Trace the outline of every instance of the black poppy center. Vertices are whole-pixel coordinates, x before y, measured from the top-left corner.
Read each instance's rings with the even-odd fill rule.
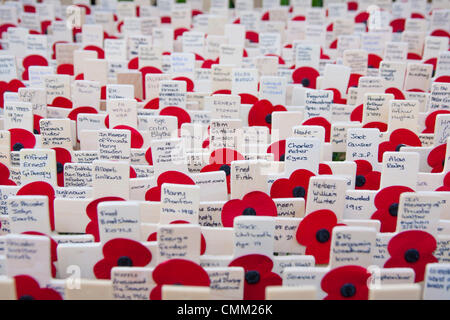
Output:
[[[343,285],[340,290],[342,296],[346,298],[348,298],[353,297],[356,293],[356,287],[351,283],[347,283]]]
[[[300,198],[304,198],[306,194],[306,191],[304,187],[300,186],[296,186],[292,191],[293,197]]]
[[[56,164],[57,169],[57,173],[62,173],[64,169],[64,167],[62,163],[58,162]]]
[[[406,251],[404,257],[406,261],[410,263],[414,263],[418,261],[420,257],[418,250],[414,249],[410,249]]]
[[[283,161],[284,163],[285,159],[285,154],[282,154],[281,156],[280,154],[279,161]]]
[[[357,187],[361,187],[365,185],[366,181],[366,178],[362,175],[357,175],[355,181],[355,183]]]
[[[19,151],[24,148],[24,145],[22,143],[18,142],[13,145],[13,150],[15,151]]]
[[[37,129],[33,129],[34,134],[39,134],[39,131]]]
[[[442,160],[442,165],[444,168],[445,164],[445,160],[446,159]]]
[[[245,274],[245,279],[248,284],[255,284],[259,282],[260,280],[260,274],[258,271],[252,270],[251,271],[247,271]]]
[[[243,210],[243,215],[250,216],[255,216],[256,214],[256,212],[254,208],[249,207]]]
[[[372,65],[368,65],[368,68],[373,69],[376,67]]]
[[[130,257],[126,256],[121,256],[117,261],[117,265],[119,266],[128,267],[132,267],[133,265],[132,259]]]
[[[328,230],[324,229],[319,229],[316,233],[316,240],[321,243],[323,243],[327,242],[330,238],[330,234]]]
[[[396,146],[395,151],[398,151],[396,152],[400,151],[401,148],[407,145],[404,144],[400,144]]]
[[[268,124],[271,124],[272,120],[272,114],[267,114],[265,118],[265,122]]]
[[[229,165],[227,164],[223,164],[220,168],[220,170],[225,172],[227,177],[228,176],[229,176],[231,172],[231,169]]]
[[[398,209],[399,205],[398,203],[394,203],[390,205],[388,210],[390,215],[394,217],[397,217],[398,213]]]
[[[308,78],[304,78],[301,80],[301,84],[305,87],[308,87],[310,84],[310,80]]]
[[[35,300],[33,296],[29,295],[23,295],[17,300]]]

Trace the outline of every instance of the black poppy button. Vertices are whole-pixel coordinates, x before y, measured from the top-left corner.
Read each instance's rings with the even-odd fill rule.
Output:
[[[37,129],[33,129],[34,134],[39,134],[39,131]]]
[[[23,295],[17,300],[35,300],[33,296],[29,295]]]
[[[133,266],[133,264],[131,258],[127,256],[122,256],[118,259],[117,264],[118,266],[129,267]]]
[[[227,177],[228,176],[229,176],[231,172],[231,169],[229,165],[227,164],[225,164],[221,166],[220,169],[220,170],[225,172]]]
[[[256,214],[256,212],[254,208],[249,207],[243,210],[243,215],[248,216],[255,216]]]
[[[15,151],[19,151],[24,148],[24,145],[22,143],[18,142],[13,145],[13,150]]]
[[[252,270],[251,271],[247,271],[245,274],[245,279],[248,284],[254,284],[258,283],[260,279],[260,275],[258,271]]]
[[[361,187],[365,185],[366,181],[366,178],[362,175],[357,175],[355,179],[355,184],[357,187]]]
[[[62,173],[64,169],[64,167],[62,163],[58,162],[56,164],[57,169],[57,173]]]
[[[407,146],[404,144],[400,144],[396,146],[395,151],[399,152],[402,147]]]
[[[326,229],[321,229],[316,232],[316,240],[321,243],[323,243],[327,242],[330,238],[330,234],[328,230]]]
[[[310,84],[310,80],[308,78],[304,78],[301,80],[301,84],[305,87],[308,87]]]
[[[390,205],[388,210],[390,215],[394,217],[397,217],[398,213],[398,208],[399,204],[398,203],[394,203]]]
[[[353,284],[349,283],[347,283],[342,286],[340,290],[342,296],[346,298],[348,298],[353,297],[356,293],[356,288]]]
[[[272,120],[272,114],[267,114],[265,118],[265,122],[268,124],[271,124]]]
[[[284,162],[285,160],[285,154],[281,154],[283,155],[280,155],[279,160],[280,161]]]
[[[300,198],[304,198],[306,194],[306,191],[304,187],[300,186],[296,186],[292,191],[293,197]]]
[[[406,251],[404,256],[405,260],[409,263],[414,263],[418,261],[420,257],[418,250],[414,249],[410,249]]]

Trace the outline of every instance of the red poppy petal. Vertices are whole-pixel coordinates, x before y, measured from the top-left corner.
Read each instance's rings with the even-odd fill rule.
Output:
[[[186,77],[176,77],[171,80],[185,81],[187,86],[186,92],[193,92],[194,90],[194,83],[190,78]]]
[[[390,27],[391,25],[393,29],[392,30],[393,33],[402,32],[403,32],[405,28],[405,24],[406,20],[405,18],[397,18],[399,19],[395,19],[390,22]]]
[[[112,268],[117,266],[117,264],[114,264],[111,260],[103,259],[102,259],[95,264],[93,269],[95,277],[98,279],[111,279],[111,270]]]
[[[437,246],[436,239],[430,234],[424,231],[418,230],[410,230],[401,232],[394,236],[389,242],[388,247],[388,251],[390,255],[394,257],[399,256],[403,257],[406,250],[413,248],[417,250],[422,254],[432,254],[435,250]]]
[[[243,156],[237,151],[233,149],[226,148],[223,148],[215,150],[211,153],[209,160],[210,164],[216,163],[217,164],[229,164],[233,161],[240,160],[245,160],[244,156]]]
[[[251,94],[245,93],[240,93],[239,95],[241,98],[241,104],[254,104],[258,102],[258,97],[255,96]]]
[[[395,100],[405,100],[405,96],[403,95],[402,91],[397,88],[393,87],[392,87],[385,90],[385,93],[389,94],[393,94]]]
[[[264,255],[258,254],[252,254],[239,257],[230,262],[228,266],[231,267],[243,267],[245,272],[250,271],[257,271],[261,274],[265,274],[271,272],[272,268],[273,268],[273,264],[272,260],[268,257]]]
[[[67,118],[68,118],[74,121],[77,121],[77,118],[78,114],[85,114],[87,113],[92,114],[96,114],[99,112],[94,107],[86,106],[81,106],[83,107],[78,107],[74,109],[68,114]]]
[[[386,132],[388,128],[388,125],[386,123],[380,122],[371,122],[369,123],[365,123],[367,124],[363,125],[363,128],[376,128],[380,130],[380,132]]]
[[[160,186],[164,183],[181,184],[192,185],[196,184],[195,183],[190,177],[185,174],[178,171],[167,171],[163,173],[158,177],[157,182],[158,186]]]
[[[32,133],[27,130],[19,128],[11,128],[13,129],[9,129],[10,135],[11,151],[14,151],[14,147],[16,143],[20,143],[24,148],[34,148],[34,147],[36,143],[36,139],[33,133]]]
[[[149,147],[146,152],[145,154],[145,158],[147,162],[149,165],[153,165],[152,154],[151,148]]]
[[[333,173],[329,165],[322,163],[320,163],[319,166],[319,175],[332,175]]]
[[[364,185],[361,187],[355,187],[355,189],[372,190],[379,190],[380,186],[381,177],[381,173],[377,171],[373,171],[368,173],[364,176],[366,180]]]
[[[233,227],[234,223],[234,218],[238,216],[242,215],[243,212],[247,207],[243,201],[238,199],[234,199],[226,202],[222,208],[221,216],[222,224],[225,227]]]
[[[284,161],[285,152],[286,148],[286,140],[281,140],[276,142],[275,142],[270,145],[267,150],[267,153],[271,153],[275,155],[274,156],[275,161]]]
[[[142,136],[139,132],[139,131],[132,127],[125,125],[119,125],[117,126],[116,126],[112,129],[116,129],[129,130],[131,133],[131,148],[137,148],[137,149],[142,147],[144,143],[144,140]]]
[[[359,78],[363,76],[360,74],[352,73],[349,78],[348,88],[353,87],[358,87],[359,82]]]
[[[248,114],[248,120],[249,126],[265,126],[270,128],[270,123],[266,122],[266,116],[272,113],[273,109],[273,106],[270,101],[264,99],[255,103],[250,110]]]
[[[30,296],[37,300],[62,300],[61,296],[56,290],[48,288],[40,288],[38,282],[33,278],[27,275],[19,275],[14,277],[16,290],[16,295],[19,300],[23,296]]]
[[[255,284],[250,284],[246,282],[244,284],[244,297],[243,295],[244,300],[265,300],[265,295],[266,287],[271,286],[282,286],[282,279],[277,273],[270,272],[261,276],[259,282]]]
[[[151,100],[144,106],[144,109],[152,109],[156,110],[159,109],[159,98],[155,98]]]
[[[378,149],[378,162],[382,162],[383,160],[383,156],[385,152],[392,152],[396,150],[397,145],[393,143],[390,141],[385,141],[381,143],[380,142]]]
[[[152,274],[153,279],[156,283],[160,285],[167,284],[179,284],[193,286],[210,286],[210,281],[208,273],[199,265],[191,261],[182,259],[172,259],[161,263],[156,266]]]
[[[356,163],[357,167],[356,171],[356,175],[365,175],[371,172],[372,172],[372,167],[371,163],[366,160],[355,160],[354,162]]]
[[[14,79],[9,82],[7,87],[7,91],[12,92],[18,92],[19,88],[27,87],[23,84],[23,82],[17,79]]]
[[[355,121],[362,122],[363,114],[363,104],[361,104],[355,108],[352,112],[350,116],[350,120],[353,121]]]
[[[427,162],[430,167],[434,168],[438,167],[443,169],[443,163],[445,160],[447,144],[442,144],[432,149],[429,154],[427,158]],[[437,171],[439,172],[443,171],[441,170],[442,171]]]
[[[89,203],[86,208],[86,213],[90,220],[91,220],[86,227],[85,232],[88,234],[92,234],[94,237],[95,242],[99,242],[100,240],[99,235],[98,222],[97,207],[99,203],[107,201],[125,201],[125,200],[119,197],[104,197],[93,200]]]
[[[368,66],[369,68],[373,68],[378,69],[380,64],[382,60],[383,59],[379,56],[375,54],[371,53],[369,53],[368,56]]]
[[[330,142],[331,129],[331,125],[329,121],[323,117],[313,117],[303,122],[303,125],[315,125],[324,127],[325,131],[325,142]]]
[[[159,186],[151,188],[146,192],[145,196],[145,200],[148,201],[161,201],[161,197],[160,192],[161,194],[161,187]]]
[[[412,131],[404,128],[400,128],[393,131],[390,136],[389,140],[393,143],[397,145],[400,144],[404,144],[408,146],[411,146],[418,147],[422,146],[421,142],[418,136]]]
[[[191,122],[191,118],[188,112],[185,110],[181,108],[172,106],[170,106],[161,110],[159,114],[161,115],[168,116],[173,116],[177,117],[178,123],[178,129],[180,129],[183,123],[189,123]]]
[[[283,178],[282,178],[275,180],[271,187],[270,194],[271,198],[292,198],[293,196],[292,191],[294,187],[289,179]]]
[[[448,110],[438,110],[434,111],[429,114],[428,115],[425,121],[425,125],[426,127],[423,132],[424,133],[434,133],[435,129],[436,117],[440,114],[450,114],[450,111]]]
[[[399,199],[401,194],[405,192],[414,192],[414,190],[408,187],[404,186],[390,186],[385,188],[384,188],[378,192],[376,196],[375,195],[374,203],[377,209],[383,209],[388,210],[391,204],[395,203],[399,203]]]
[[[324,243],[321,243],[317,241],[311,243],[306,247],[305,254],[314,256],[316,265],[317,264],[328,264],[330,259],[331,240]],[[331,229],[329,232],[332,233]]]

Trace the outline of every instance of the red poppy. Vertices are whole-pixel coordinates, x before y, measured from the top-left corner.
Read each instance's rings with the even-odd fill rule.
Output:
[[[388,126],[387,124],[382,122],[374,121],[375,122],[370,122],[365,124],[362,128],[375,128],[379,130],[381,131],[379,132],[386,132],[388,128]]]
[[[71,109],[73,106],[73,104],[71,100],[67,98],[60,96],[56,97],[55,97],[52,102],[49,106],[63,108]]]
[[[441,76],[437,78],[433,81],[435,82],[439,82],[450,83],[450,76]]]
[[[49,206],[49,218],[52,232],[55,228],[54,217],[54,206],[55,192],[51,184],[43,181],[36,181],[27,184],[23,186],[18,190],[17,194],[18,196],[23,195],[36,195],[47,196],[49,200],[48,202]]]
[[[189,123],[191,122],[191,118],[188,112],[182,108],[173,106],[168,106],[170,107],[166,107],[160,111],[159,115],[169,116],[173,116],[177,117],[178,125],[178,129],[181,129],[182,124],[185,123]]]
[[[356,11],[358,8],[358,2],[356,1],[348,1],[347,3],[347,7],[348,11]]]
[[[329,90],[333,92],[333,103],[338,104],[346,104],[346,102],[347,100],[341,97],[341,94],[339,90],[335,88],[328,88],[324,90]]]
[[[291,174],[289,178],[281,178],[276,180],[272,185],[270,191],[270,196],[273,198],[304,198],[306,202],[309,183],[311,177],[315,176],[314,172],[304,169],[298,169]]]
[[[432,167],[432,173],[438,173],[443,172],[446,155],[446,151],[447,145],[445,144],[441,144],[431,150],[427,158],[427,162],[430,167]]]
[[[257,32],[249,30],[250,31],[246,31],[245,39],[246,38],[248,40],[252,43],[259,43],[259,34]]]
[[[435,72],[437,63],[437,58],[431,58],[423,62],[425,64],[431,64],[433,67],[433,72]]]
[[[157,286],[150,292],[150,300],[161,300],[162,296],[162,286],[165,285],[201,286],[210,287],[210,279],[208,273],[199,265],[191,261],[183,259],[171,259],[158,264],[152,272],[152,277]]]
[[[100,59],[104,59],[105,57],[105,53],[103,49],[97,46],[93,45],[89,45],[85,47],[84,48],[83,50],[91,51],[95,51],[97,54],[97,58]]]
[[[445,37],[450,38],[450,33],[445,30],[441,29],[437,29],[433,31],[430,35],[432,36],[441,37]]]
[[[389,87],[391,88],[387,88],[385,91],[386,94],[393,94],[395,100],[405,100],[405,97],[403,93],[400,89],[393,87]]]
[[[369,293],[368,284],[367,286],[368,279],[371,275],[366,269],[360,266],[352,265],[348,265],[344,266],[338,267],[326,273],[321,282],[321,288],[328,294],[323,300],[368,300]]]
[[[408,231],[404,231],[394,236],[388,243],[388,250],[390,257],[388,261],[384,264],[384,268],[412,268],[415,273],[415,282],[423,282],[426,265],[429,263],[435,263],[439,260],[432,254],[436,250],[437,244],[435,238],[430,234],[424,231],[418,230],[410,230]]]
[[[117,125],[119,126],[115,126],[113,129],[129,130],[131,133],[131,148],[137,148],[137,149],[142,147],[144,143],[144,140],[142,136],[139,132],[139,131],[132,127],[125,125]]]
[[[284,59],[280,56],[275,54],[267,54],[264,56],[273,56],[278,58],[278,64],[280,65],[284,65],[285,63]]]
[[[355,23],[367,23],[367,21],[369,18],[369,12],[365,11],[363,11],[356,15],[354,19]]]
[[[375,54],[371,53],[369,53],[368,56],[368,68],[373,68],[378,69],[380,64],[383,59],[379,56]]]
[[[15,185],[17,184],[13,181],[9,179],[10,175],[10,172],[8,167],[2,163],[0,163],[0,185]]]
[[[178,28],[174,30],[174,40],[176,40],[179,36],[183,35],[184,31],[185,32],[190,30],[186,28]]]
[[[264,126],[271,129],[272,117],[272,112],[279,111],[287,111],[284,106],[280,105],[273,106],[271,102],[267,100],[263,99],[255,103],[250,110],[248,116],[248,120],[249,126]]]
[[[230,262],[229,267],[242,267],[245,273],[244,292],[244,300],[264,300],[266,288],[268,286],[282,286],[282,278],[276,273],[272,272],[273,264],[272,260],[267,256],[259,254],[251,254],[237,258]]]
[[[85,230],[86,234],[90,234],[94,236],[94,241],[99,243],[100,239],[99,231],[98,218],[97,207],[99,203],[109,201],[125,201],[125,200],[119,197],[103,197],[94,200],[89,203],[86,208],[86,213],[90,220],[90,221],[87,225]]]
[[[71,161],[71,153],[67,149],[63,148],[56,147],[51,149],[55,150],[56,156],[57,181],[58,186],[60,187],[64,187],[64,164],[66,163],[70,163]]]
[[[303,67],[300,67],[294,70],[292,74],[292,78],[294,83],[297,84],[302,84],[303,87],[312,88],[312,89],[316,89],[316,81],[320,74],[317,70],[311,67],[305,67],[307,66]]]
[[[437,116],[441,114],[450,114],[450,111],[448,110],[436,110],[427,115],[425,122],[425,128],[422,133],[434,133],[435,129],[435,125]]]
[[[444,192],[450,191],[450,172],[446,174],[443,180],[443,185],[436,189],[435,191],[446,191]]]
[[[355,189],[366,190],[378,190],[380,186],[381,173],[377,171],[373,171],[371,163],[365,160],[355,160],[356,165],[357,165],[355,181]]]
[[[39,284],[33,277],[26,275],[19,275],[14,277],[16,290],[16,295],[18,300],[63,300],[60,294],[56,290],[49,288],[41,288]]]
[[[56,270],[55,263],[58,259],[57,254],[57,249],[58,243],[50,236],[46,234],[34,231],[26,231],[28,232],[24,232],[21,234],[33,235],[44,236],[49,238],[50,240],[51,260],[51,267],[52,277],[56,277]]]
[[[219,149],[212,152],[210,157],[209,164],[202,168],[200,172],[212,172],[221,170],[225,172],[226,176],[228,194],[231,192],[231,185],[230,187],[231,179],[231,162],[238,160],[245,160],[245,158],[238,152],[234,150],[226,148],[222,148],[224,149]]]
[[[395,232],[397,225],[397,219],[399,203],[400,195],[405,192],[414,192],[414,190],[408,187],[399,185],[397,186],[391,186],[381,189],[377,194],[374,200],[374,204],[377,209],[372,215],[371,219],[379,220],[381,223],[381,227],[380,232]]]
[[[212,93],[212,95],[224,94],[231,95],[232,91],[231,93],[231,90],[227,89],[222,89],[218,90]]]
[[[139,62],[138,57],[136,57],[129,60],[128,65],[128,69],[133,70],[137,70],[139,66]]]
[[[274,160],[277,161],[283,161],[285,160],[286,140],[281,140],[271,144],[268,148],[266,152],[274,154]]]
[[[22,74],[22,79],[27,81],[28,79],[29,81],[29,75],[28,70],[30,66],[48,66],[48,62],[46,58],[40,55],[30,55],[26,57],[23,60],[22,64],[24,68],[24,70]]]
[[[353,121],[362,122],[363,114],[363,104],[360,104],[360,105],[353,109],[353,110],[350,116],[350,120]]]
[[[422,56],[421,56],[418,54],[410,52],[410,53],[407,54],[407,59],[410,60],[422,60]]]
[[[419,147],[422,145],[420,139],[415,133],[410,130],[403,128],[399,128],[401,129],[394,130],[391,134],[388,141],[383,142],[379,144],[378,162],[382,162],[384,152],[389,151],[399,151],[402,146],[410,146]]]
[[[399,32],[403,32],[405,28],[405,24],[406,20],[405,18],[397,18],[399,19],[395,19],[390,22],[390,26],[393,28],[392,31],[393,32],[397,33]]]
[[[313,117],[303,122],[303,125],[307,125],[322,126],[325,130],[325,142],[330,142],[331,130],[331,124],[326,118],[322,117]]]
[[[274,217],[277,216],[277,209],[275,204],[271,197],[265,193],[260,191],[254,191],[246,194],[242,199],[234,199],[227,201],[224,205],[222,209],[221,215],[222,225],[225,227],[233,227],[234,223],[234,218],[238,216],[244,215],[259,216],[270,216]]]
[[[206,251],[206,241],[202,233],[201,235],[201,242],[200,255],[203,255]],[[157,232],[154,232],[148,236],[147,240],[148,242],[157,241]],[[172,221],[168,224],[189,224],[189,222],[188,221],[180,220],[174,220],[176,221]]]
[[[157,182],[157,186],[150,189],[146,192],[145,197],[145,201],[161,201],[161,188],[162,184],[167,183],[176,184],[191,185],[195,185],[195,183],[190,177],[185,174],[178,171],[167,171],[158,176]]]
[[[152,259],[152,255],[148,248],[147,248],[139,242],[133,240],[122,238],[116,238],[105,243],[103,247],[103,259],[97,262],[94,266],[93,270],[97,279],[111,279],[111,269],[116,266],[123,267],[144,267],[148,265]]]
[[[343,225],[337,223],[337,218],[334,212],[326,209],[322,209],[313,212],[305,216],[300,223],[296,233],[296,238],[298,243],[306,247],[306,255],[313,255],[315,258],[316,264],[326,264],[329,262],[330,254],[332,229],[336,226]]]

